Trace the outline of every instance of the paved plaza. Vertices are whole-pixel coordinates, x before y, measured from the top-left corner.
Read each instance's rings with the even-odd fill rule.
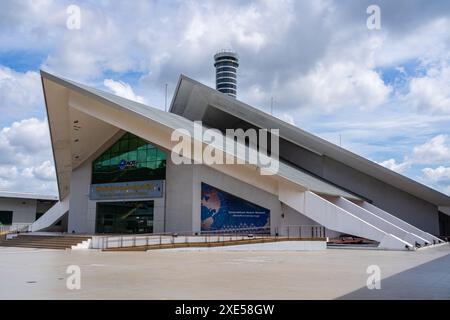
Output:
[[[207,250],[164,250],[144,252],[104,252],[93,250],[72,251],[0,248],[0,299],[450,299],[450,245],[444,245],[415,252],[368,250],[331,249],[320,251],[303,252],[293,251],[245,251]],[[69,265],[78,265],[81,271],[81,290],[67,290],[66,281],[69,276],[66,272]],[[380,290],[366,288],[367,268],[370,264],[379,266],[382,278]]]

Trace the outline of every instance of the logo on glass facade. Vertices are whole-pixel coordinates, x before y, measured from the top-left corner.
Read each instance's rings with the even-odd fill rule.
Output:
[[[128,161],[124,159],[122,159],[119,163],[118,167],[119,167],[120,170],[123,170],[128,167],[136,167],[136,161]]]

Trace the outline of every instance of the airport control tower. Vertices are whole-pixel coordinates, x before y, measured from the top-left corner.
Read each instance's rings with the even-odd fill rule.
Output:
[[[214,55],[214,66],[216,69],[216,89],[221,92],[229,95],[236,98],[237,90],[237,69],[239,65],[239,61],[237,53],[231,51],[227,51],[223,50]]]

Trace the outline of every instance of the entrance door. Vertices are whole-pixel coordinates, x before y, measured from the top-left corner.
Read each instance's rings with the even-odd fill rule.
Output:
[[[0,225],[10,225],[12,224],[13,216],[13,211],[0,211]]]
[[[126,234],[153,233],[153,221],[154,201],[128,201],[126,202],[97,202],[96,215],[96,233],[115,233]]]
[[[440,232],[440,236],[446,236],[446,237],[450,236],[450,216],[443,213],[444,212],[439,212],[439,218]]]

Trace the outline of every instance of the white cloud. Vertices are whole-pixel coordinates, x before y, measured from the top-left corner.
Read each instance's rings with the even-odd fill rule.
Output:
[[[378,163],[381,165],[389,169],[398,173],[401,173],[405,171],[410,165],[410,163],[406,162],[397,163],[395,159],[391,159]]]
[[[36,114],[36,112],[42,112],[43,110],[39,108],[43,103],[43,97],[41,83],[39,74],[36,72],[30,71],[22,73],[23,72],[17,72],[7,67],[0,65],[0,112],[3,119],[20,117],[25,115]]]
[[[136,95],[130,85],[122,81],[115,81],[111,79],[105,79],[104,82],[104,86],[108,88],[115,94],[124,98],[142,103],[145,103],[145,99],[141,96]]]
[[[450,167],[443,166],[439,166],[435,168],[426,167],[422,169],[423,177],[422,179],[424,183],[450,196]]]
[[[399,173],[403,173],[412,169],[415,170],[414,178],[427,185],[435,189],[450,195],[450,167],[447,166],[450,162],[450,136],[440,134],[415,147],[407,153],[402,162],[397,163],[395,159],[391,159],[378,163],[381,165]],[[424,165],[438,165],[434,168],[430,167],[424,167]]]
[[[36,178],[40,180],[51,181],[55,181],[55,168],[51,161],[47,160],[46,160],[37,166],[34,166],[26,168],[22,171],[22,175],[26,177],[32,178]]]
[[[430,168],[426,168],[422,169],[422,171],[427,179],[428,179],[433,182],[437,182],[444,181],[450,182],[450,167],[438,166],[440,167],[434,168],[436,169]]]
[[[17,177],[18,173],[17,167],[12,165],[3,165],[5,166],[0,166],[0,179],[14,179]]]
[[[441,134],[432,138],[421,145],[414,147],[412,152],[411,161],[414,161],[415,163],[428,164],[450,163],[450,137],[447,135]]]
[[[415,26],[410,22],[408,28],[402,32],[391,33],[385,39],[385,44],[375,57],[377,65],[389,66],[393,66],[406,61],[416,60],[418,58],[422,60],[435,61],[441,59],[443,55],[447,55],[450,47],[450,35],[448,31],[450,28],[450,19],[441,14],[433,19],[425,20]],[[414,21],[423,16],[423,12],[417,12]]]
[[[34,192],[42,194],[55,194],[57,190],[55,172],[52,159],[52,154],[48,126],[46,120],[39,120],[35,118],[14,122],[11,126],[0,129],[0,189],[10,191],[21,191]]]
[[[378,73],[370,69],[359,66],[353,62],[337,62],[326,65],[319,63],[313,71],[305,76],[300,78],[290,85],[290,91],[295,93],[304,106],[311,108],[316,106],[327,111],[332,111],[344,107],[350,107],[362,110],[367,109],[372,109],[386,102],[391,91],[390,87],[384,84]]]
[[[450,113],[450,66],[429,67],[425,76],[413,78],[409,84],[409,91],[405,98],[407,103],[409,103],[414,107],[423,110],[437,111]]]

